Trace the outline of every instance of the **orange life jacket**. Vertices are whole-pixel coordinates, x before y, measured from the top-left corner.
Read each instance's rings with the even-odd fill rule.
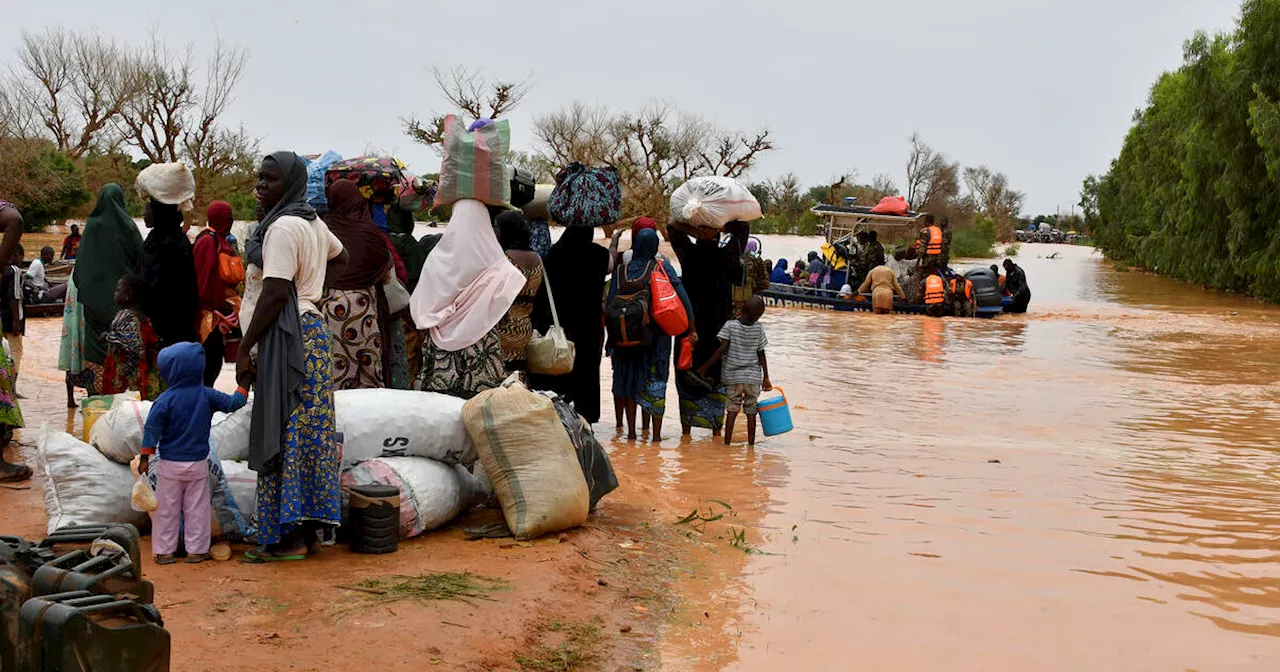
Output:
[[[935,305],[945,303],[946,289],[943,278],[936,274],[931,274],[926,278],[924,300],[926,305]]]
[[[962,290],[966,300],[972,300],[972,282],[964,278],[953,278],[951,281],[951,288],[953,295],[957,294],[958,283],[963,282]]]
[[[943,236],[941,228],[937,226],[930,226],[928,229],[928,238],[925,253],[929,255],[938,255],[942,254],[943,248]]]

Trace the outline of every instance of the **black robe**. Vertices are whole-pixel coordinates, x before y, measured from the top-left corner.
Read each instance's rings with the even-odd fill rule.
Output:
[[[575,363],[573,372],[560,376],[530,375],[533,389],[554,391],[570,400],[579,414],[591,424],[599,422],[601,406],[601,386],[600,371],[604,338],[603,317],[603,304],[609,261],[609,251],[599,244],[582,239],[578,234],[568,232],[552,247],[544,260],[547,281],[551,284],[561,324],[575,347]],[[552,322],[545,291],[540,291],[532,318],[535,329],[544,334]]]
[[[147,291],[142,304],[143,311],[150,321],[162,348],[176,343],[197,341],[198,287],[191,242],[183,232],[180,223],[156,224],[144,241],[141,271]]]

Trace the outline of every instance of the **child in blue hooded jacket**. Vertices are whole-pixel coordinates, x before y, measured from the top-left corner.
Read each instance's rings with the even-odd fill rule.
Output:
[[[147,473],[150,455],[159,454],[156,497],[159,506],[152,514],[152,545],[158,566],[174,563],[180,526],[183,530],[188,563],[198,563],[207,559],[211,540],[211,493],[207,460],[210,450],[210,431],[212,415],[215,411],[230,413],[241,408],[247,403],[247,390],[242,384],[233,396],[204,386],[205,352],[199,343],[185,342],[166,347],[158,354],[158,367],[167,388],[153,404],[145,423],[139,473]]]

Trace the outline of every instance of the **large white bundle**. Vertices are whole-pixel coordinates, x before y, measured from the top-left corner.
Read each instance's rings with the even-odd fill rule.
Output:
[[[336,429],[344,434],[343,467],[378,457],[426,457],[450,464],[473,464],[477,458],[475,448],[462,421],[463,399],[437,393],[384,389],[340,390],[334,394]],[[253,401],[248,405],[212,426],[211,438],[221,457],[227,460],[247,460]]]
[[[444,525],[472,506],[476,498],[478,487],[473,476],[460,465],[449,465],[430,459],[415,457],[391,457],[373,459],[362,462],[343,473],[341,483],[344,490],[363,485],[379,484],[396,486],[400,491],[400,538],[410,538]]]
[[[95,422],[90,430],[89,443],[106,457],[119,464],[127,464],[140,453],[144,427],[152,402],[148,401],[132,401],[126,400],[115,403],[112,409]]]
[[[50,431],[46,424],[42,427],[36,455],[37,470],[42,474],[45,506],[48,519],[47,530],[50,534],[60,527],[75,524],[130,523],[139,524],[146,519],[146,514],[134,511],[131,506],[131,491],[135,478],[128,465],[115,463],[92,446],[66,433]]]
[[[250,396],[247,404],[236,412],[218,418],[216,414],[211,427],[210,438],[218,453],[219,457],[225,460],[247,460],[253,402],[254,397]]]
[[[378,457],[425,457],[448,464],[472,464],[477,458],[475,446],[469,437],[462,419],[464,400],[439,393],[383,389],[341,390],[335,393],[336,429],[344,434],[343,465],[347,466]]]
[[[748,222],[762,217],[761,207],[752,193],[743,185],[733,178],[717,176],[694,177],[676,189],[670,200],[670,216],[672,221],[719,229],[729,222],[738,221]]]

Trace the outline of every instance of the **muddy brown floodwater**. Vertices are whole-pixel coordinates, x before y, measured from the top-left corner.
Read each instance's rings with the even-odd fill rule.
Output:
[[[653,449],[616,444],[615,464],[684,502],[719,499],[734,507],[735,516],[707,526],[708,555],[677,587],[683,599],[662,650],[666,669],[1069,670],[1280,670],[1280,385],[1280,309],[1147,275],[1119,272],[1088,248],[1024,244],[1019,258],[1033,286],[1032,314],[990,320],[938,320],[772,308],[765,316],[773,381],[787,390],[797,430],[747,451],[704,444]],[[746,553],[730,545],[736,529],[756,552]]]
[[[653,444],[618,441],[608,419],[597,428],[623,481],[587,529],[528,549],[468,546],[454,529],[411,542],[400,555],[371,559],[339,554],[302,568],[158,568],[153,571],[175,639],[175,669],[220,669],[219,652],[235,647],[240,669],[345,669],[357,661],[394,670],[444,661],[444,669],[515,669],[514,656],[538,641],[549,620],[595,615],[606,627],[607,650],[579,669],[758,670],[1278,670],[1280,661],[1280,309],[1151,276],[1118,271],[1087,248],[1024,244],[1020,257],[1035,293],[1030,314],[986,320],[940,320],[771,308],[765,316],[773,381],[787,391],[797,430],[749,449],[713,444],[705,434]],[[334,583],[350,583],[369,571],[410,573],[426,569],[472,570],[509,578],[517,588],[492,605],[364,611],[347,620],[333,619]],[[29,422],[61,422],[59,376],[47,365],[23,374],[44,379],[27,403]],[[37,488],[20,496],[0,494],[20,533],[39,536],[44,522]],[[814,241],[765,238],[767,256],[801,258]],[[42,324],[27,361],[53,361],[55,329]],[[696,508],[712,522],[675,523]],[[665,430],[678,434],[674,413]]]

